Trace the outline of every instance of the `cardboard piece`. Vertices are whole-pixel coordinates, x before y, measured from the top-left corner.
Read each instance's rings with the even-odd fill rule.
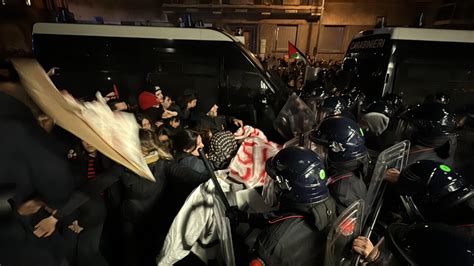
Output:
[[[132,114],[122,113],[118,112],[114,113],[106,106],[105,102],[98,101],[93,103],[84,105],[76,101],[70,96],[65,97],[55,86],[39,63],[33,59],[13,59],[12,62],[20,77],[22,85],[33,100],[41,109],[46,114],[55,120],[57,124],[98,149],[103,154],[118,163],[126,167],[140,176],[155,182],[155,180],[142,155],[138,135],[138,126]]]

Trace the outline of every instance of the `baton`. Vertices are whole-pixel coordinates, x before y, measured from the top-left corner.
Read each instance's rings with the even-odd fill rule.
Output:
[[[210,175],[212,181],[213,181],[216,191],[217,195],[221,198],[222,201],[225,206],[226,210],[228,210],[230,209],[230,205],[215,175],[213,169],[210,164],[205,155],[203,150],[201,149],[199,149],[198,153],[199,151],[200,156],[204,163],[206,168]]]
[[[374,218],[373,219],[367,229],[364,231],[363,236],[370,238],[381,210],[383,202],[383,198],[387,185],[386,181],[385,183],[384,181],[383,186],[376,207],[372,216]],[[357,266],[359,263],[361,255],[357,255],[354,259],[351,264],[354,266]]]

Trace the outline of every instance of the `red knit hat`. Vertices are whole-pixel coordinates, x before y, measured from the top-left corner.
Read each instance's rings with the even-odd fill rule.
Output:
[[[143,110],[144,111],[150,108],[158,105],[159,103],[156,97],[153,93],[145,91],[144,91],[139,95],[138,99],[139,105],[142,111]]]

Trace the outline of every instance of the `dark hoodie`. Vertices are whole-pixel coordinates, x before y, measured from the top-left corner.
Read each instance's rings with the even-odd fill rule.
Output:
[[[15,99],[3,93],[0,93],[0,131],[3,135],[0,139],[0,145],[2,149],[0,153],[0,159],[2,162],[0,173],[1,182],[7,179],[14,180],[17,184],[19,189],[15,195],[14,200],[14,204],[20,204],[34,196],[39,198],[51,207],[56,208],[66,201],[72,192],[74,187],[74,179],[65,155],[58,154],[50,145],[50,141],[40,126],[38,125],[26,106]]]
[[[65,156],[58,154],[49,144],[47,137],[27,108],[23,104],[0,91],[0,131],[2,135],[0,139],[0,160],[3,164],[0,168],[0,183],[15,183],[17,188],[11,202],[15,209],[21,204],[32,198],[39,198],[52,208],[58,208],[69,198],[74,188],[74,180]],[[16,216],[16,223],[23,223],[24,238],[15,240],[20,241],[22,247],[30,246],[44,250],[55,259],[57,264],[64,260],[67,253],[64,248],[71,246],[61,237],[59,228],[50,237],[38,239],[33,235],[34,225],[42,219],[50,215],[40,210],[35,214],[28,216]],[[68,222],[60,218],[57,227],[61,226],[62,221],[66,226]],[[9,242],[12,246],[16,244],[13,240]],[[15,256],[21,256],[21,249]],[[37,263],[45,263],[45,261],[37,261]]]

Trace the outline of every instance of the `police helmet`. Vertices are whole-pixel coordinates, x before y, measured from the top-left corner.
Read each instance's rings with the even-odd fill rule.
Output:
[[[444,93],[437,93],[437,94],[426,97],[425,102],[429,103],[430,102],[435,102],[446,105],[449,104],[450,100],[451,100],[450,96]]]
[[[393,115],[397,115],[405,111],[405,105],[402,96],[394,93],[390,93],[382,97],[382,101],[386,102],[388,104],[392,107],[393,111]]]
[[[451,135],[454,131],[456,127],[456,123],[454,115],[446,108],[446,105],[440,103],[434,102],[424,103],[410,110],[406,113],[406,117],[411,123],[414,127],[416,135],[417,134],[421,137],[435,137],[446,136]]]
[[[440,221],[457,223],[456,219],[463,219],[462,216],[469,217],[474,217],[474,210],[467,204],[474,199],[474,190],[463,177],[447,165],[430,160],[422,160],[410,165],[403,170],[396,185],[397,192],[400,197],[407,218],[411,220],[417,220]]]
[[[317,129],[310,133],[309,137],[311,141],[318,145],[322,145],[327,148],[327,159],[329,164],[344,163],[348,163],[366,157],[368,153],[365,144],[364,134],[363,131],[356,122],[351,119],[341,116],[332,116],[323,120]]]
[[[400,95],[393,93],[389,93],[382,97],[382,100],[394,106],[398,106],[397,107],[405,105],[404,104],[403,99]]]
[[[326,112],[330,115],[335,115],[340,114],[346,110],[347,110],[348,103],[347,102],[344,98],[336,96],[332,96],[325,99],[323,101],[321,105],[321,109]]]
[[[395,111],[392,105],[382,100],[378,100],[371,103],[362,111],[365,113],[369,113],[373,112],[383,114],[388,117],[392,117],[394,115]]]
[[[386,245],[393,255],[387,258],[390,261],[386,261],[387,265],[456,265],[469,266],[473,265],[474,259],[474,249],[473,240],[469,235],[455,227],[443,224],[434,224],[422,223],[413,225],[399,224],[393,224],[388,227],[385,235]]]
[[[347,107],[350,109],[356,106],[364,101],[366,97],[364,93],[360,90],[356,88],[355,88],[350,91],[340,96],[341,97],[346,100],[347,104]]]
[[[266,161],[266,171],[269,176],[276,181],[277,186],[281,193],[281,200],[294,203],[302,203],[306,204],[319,202],[325,200],[329,197],[329,191],[326,185],[326,174],[323,164],[315,153],[308,149],[301,147],[292,146],[280,150],[274,157],[270,158]]]

